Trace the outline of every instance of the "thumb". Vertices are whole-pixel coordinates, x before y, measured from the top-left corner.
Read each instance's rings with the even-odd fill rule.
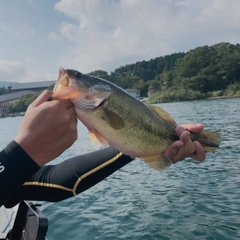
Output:
[[[30,106],[32,107],[36,107],[42,104],[43,103],[48,101],[52,94],[52,92],[48,90],[46,90],[42,92],[34,101],[35,102],[32,102]]]

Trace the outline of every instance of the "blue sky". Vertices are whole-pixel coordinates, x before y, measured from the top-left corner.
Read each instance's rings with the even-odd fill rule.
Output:
[[[0,81],[16,81],[21,82],[53,80],[57,78],[59,67],[70,68],[86,73],[100,69],[110,72],[121,66],[181,51],[186,52],[198,46],[209,45],[221,42],[240,43],[240,7],[239,0],[133,0],[17,0],[0,0]]]

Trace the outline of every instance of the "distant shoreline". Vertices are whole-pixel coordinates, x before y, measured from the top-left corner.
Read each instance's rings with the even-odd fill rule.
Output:
[[[240,97],[240,95],[235,95],[231,96],[224,96],[212,97],[204,98],[208,100],[209,98],[209,100],[213,99],[217,99],[230,98],[236,98]],[[203,98],[203,100],[204,100],[204,99]]]
[[[170,101],[156,102],[152,103],[147,101],[141,101],[145,103],[146,102],[148,104],[154,104],[169,103],[179,102],[192,101],[196,101],[207,100],[222,99],[239,98],[240,96],[240,95],[235,95],[231,96],[223,96],[211,97],[196,99],[192,99],[177,101]]]

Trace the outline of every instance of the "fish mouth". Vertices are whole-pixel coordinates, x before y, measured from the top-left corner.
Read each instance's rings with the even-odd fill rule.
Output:
[[[70,99],[77,108],[84,109],[96,109],[102,107],[107,101],[112,92],[111,87],[106,83],[105,83],[100,79],[96,77],[87,74],[83,74],[75,70],[69,69],[66,70],[62,68],[59,71],[58,79],[54,87],[53,92],[51,99]]]
[[[51,99],[67,99],[74,98],[78,97],[79,93],[72,85],[73,85],[72,80],[69,76],[68,73],[68,71],[60,67],[58,79],[54,87],[52,97],[51,95]]]

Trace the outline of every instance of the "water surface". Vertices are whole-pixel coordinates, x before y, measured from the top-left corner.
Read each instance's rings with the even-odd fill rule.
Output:
[[[77,239],[102,239],[106,240],[121,239],[169,239],[173,240],[178,239],[240,239],[240,124],[240,98],[206,100],[159,104],[158,105],[169,112],[179,124],[188,123],[204,123],[207,130],[220,132],[223,136],[221,147],[214,153],[209,153],[205,162],[198,163],[188,159],[173,166],[162,172],[155,171],[139,160],[134,161],[118,171],[105,180],[80,195],[58,203],[49,203],[43,202],[43,211],[49,220],[48,240]],[[55,164],[73,156],[94,150],[87,135],[86,128],[79,123],[79,138],[70,149],[65,152],[62,156],[55,160]],[[1,147],[13,139],[19,127],[22,117],[0,119]]]

